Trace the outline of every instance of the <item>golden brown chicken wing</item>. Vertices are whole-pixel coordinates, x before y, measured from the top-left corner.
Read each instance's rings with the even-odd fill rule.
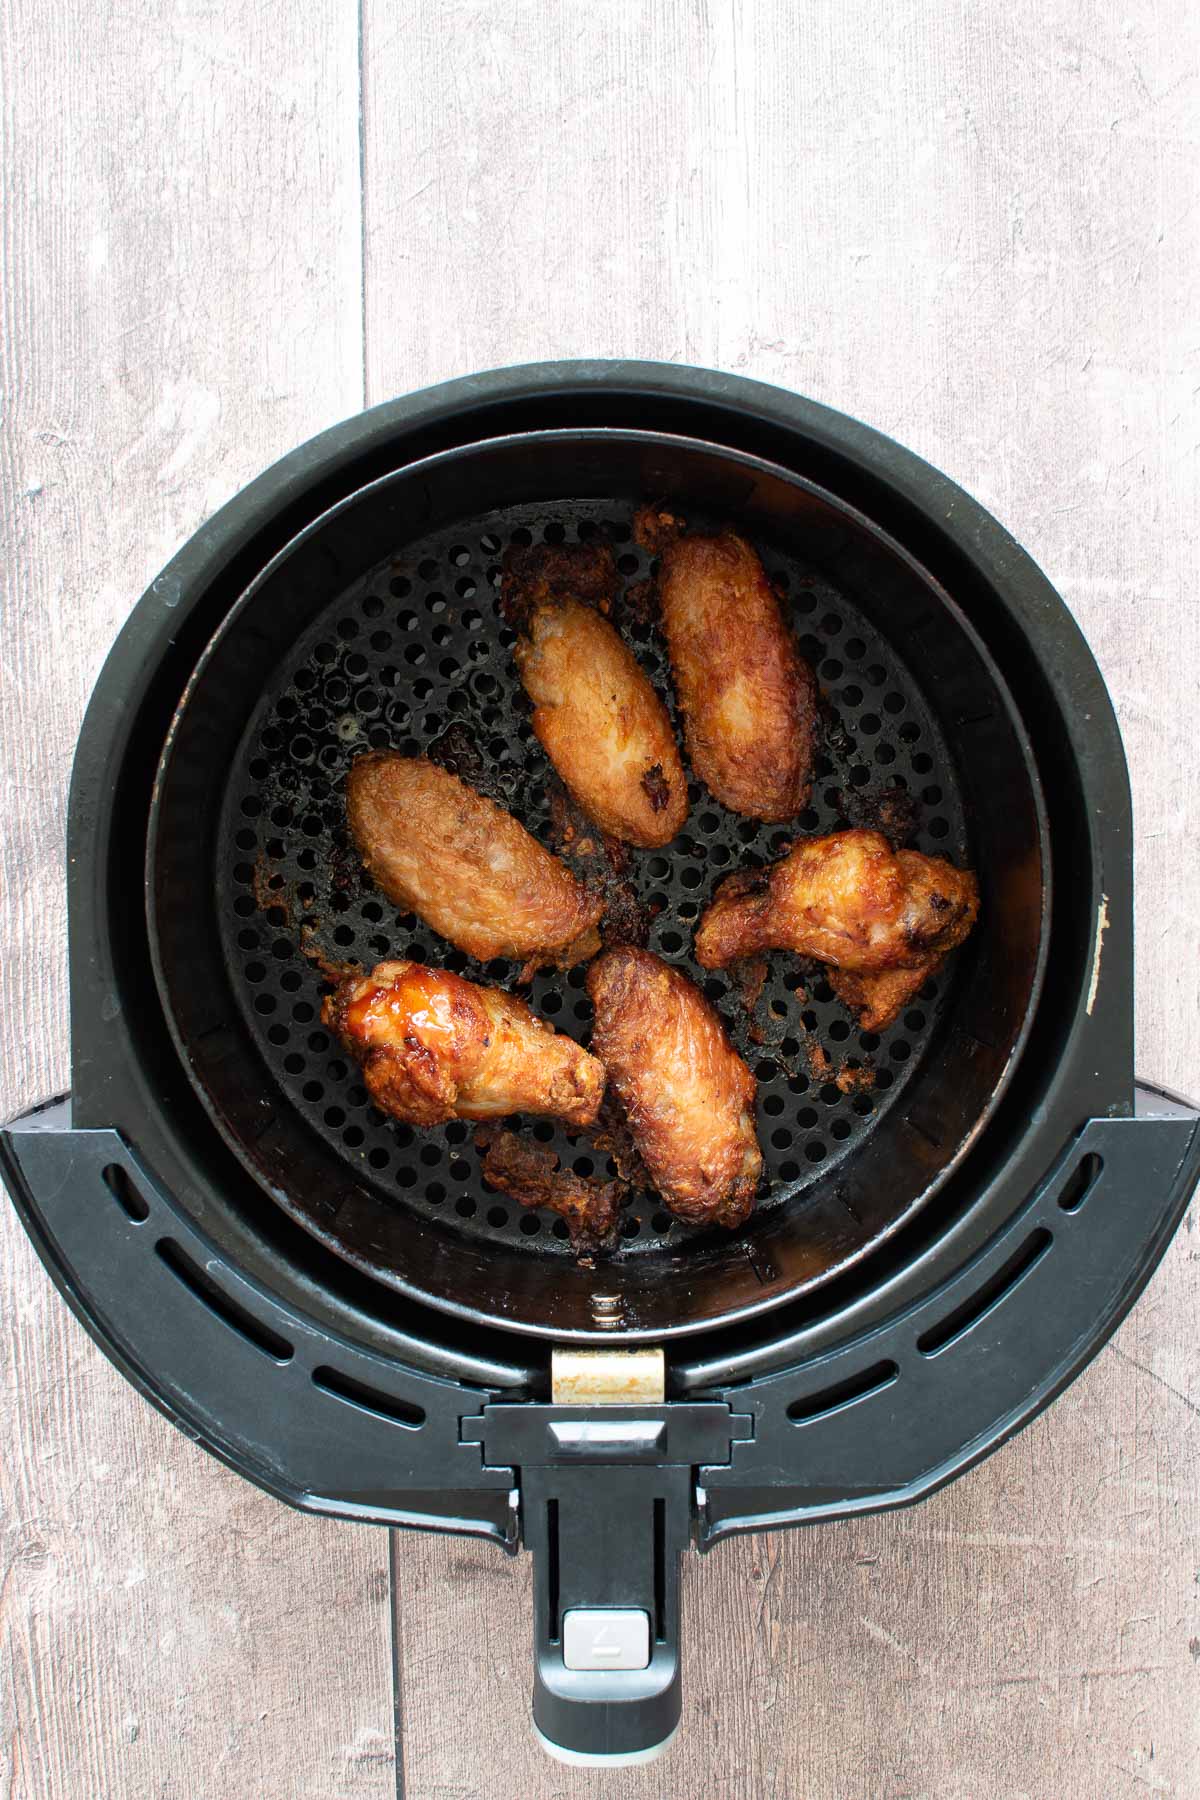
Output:
[[[454,974],[407,961],[381,962],[372,972],[346,978],[323,1003],[322,1019],[361,1065],[370,1097],[383,1112],[414,1125],[427,1126],[453,1119],[489,1119],[521,1111],[560,1118],[579,1128],[595,1120],[604,1090],[606,1073],[598,1060],[538,1017],[520,1000],[501,989],[480,987]]]
[[[800,655],[757,554],[746,540],[729,531],[716,536],[682,535],[674,515],[644,507],[636,519],[638,540],[661,554],[658,593],[688,753],[697,775],[724,806],[751,817],[774,822],[793,818],[807,803],[817,730],[818,694],[814,674]]]
[[[593,1046],[625,1111],[638,1152],[669,1209],[689,1223],[741,1224],[751,1210],[762,1163],[755,1127],[755,1078],[729,1042],[718,1014],[687,977],[648,951],[630,947],[605,951],[588,969],[587,986],[595,1008]]]
[[[605,832],[640,847],[664,846],[682,829],[688,810],[686,779],[666,709],[615,628],[585,597],[596,598],[598,546],[541,547],[510,553],[505,576],[505,609],[522,630],[513,655],[534,708],[533,729],[578,806]],[[610,600],[618,578],[606,545],[612,580],[604,601]]]
[[[737,873],[722,883],[696,932],[696,958],[704,968],[721,968],[738,959],[771,949],[786,949],[831,965],[830,981],[848,1005],[861,1009],[864,1025],[875,1030],[890,1021],[943,957],[967,937],[978,915],[978,887],[973,873],[911,850],[893,851],[883,835],[870,830],[850,830],[800,841],[782,861],[767,869]],[[911,982],[898,979],[900,973],[915,977]]]
[[[393,752],[371,752],[354,760],[347,779],[347,809],[351,832],[370,875],[394,903],[416,912],[455,946],[482,961],[505,956],[536,966],[553,961],[564,967],[592,955],[600,945],[596,926],[604,905],[508,813],[435,763]]]

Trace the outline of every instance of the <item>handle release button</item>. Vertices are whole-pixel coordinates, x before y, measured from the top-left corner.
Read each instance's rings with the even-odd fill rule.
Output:
[[[563,1618],[563,1655],[565,1667],[572,1670],[598,1671],[605,1670],[639,1670],[647,1667],[650,1659],[649,1614],[639,1609],[576,1609],[567,1610]]]

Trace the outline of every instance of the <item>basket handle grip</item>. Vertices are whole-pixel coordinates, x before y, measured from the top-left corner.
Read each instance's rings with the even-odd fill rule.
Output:
[[[681,1711],[679,1558],[690,1539],[690,1469],[682,1466],[525,1469],[523,1476],[524,1541],[534,1557],[534,1727],[544,1747],[561,1761],[609,1766],[650,1761],[666,1748],[677,1728]]]

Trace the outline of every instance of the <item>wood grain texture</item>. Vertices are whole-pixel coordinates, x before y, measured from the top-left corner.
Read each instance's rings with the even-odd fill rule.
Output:
[[[357,20],[348,5],[92,9],[21,2],[4,13],[0,219],[4,233],[0,754],[8,812],[0,853],[6,1005],[0,1009],[0,1110],[11,1111],[63,1084],[66,1064],[61,847],[66,775],[84,698],[112,634],[144,583],[211,508],[283,449],[360,403],[361,313],[371,400],[469,369],[547,355],[644,355],[714,364],[789,384],[890,430],[975,491],[1035,554],[1072,603],[1108,675],[1126,733],[1138,807],[1139,1045],[1143,1072],[1194,1092],[1200,1081],[1197,955],[1181,873],[1197,839],[1194,669],[1200,652],[1195,157],[1200,20],[1179,0],[1125,19],[1093,3],[867,7],[510,0],[398,9],[365,0],[362,27],[365,217],[359,211]],[[1108,1351],[1047,1417],[966,1481],[911,1514],[727,1546],[686,1570],[687,1734],[656,1770],[603,1781],[605,1794],[847,1797],[1192,1794],[1200,1790],[1200,1620],[1197,1616],[1198,1235],[1181,1232],[1149,1293]],[[74,1326],[4,1216],[0,1634],[0,1792],[13,1795],[379,1795],[392,1788],[378,1536],[293,1518],[199,1455],[128,1391]],[[409,1800],[583,1794],[601,1785],[548,1764],[526,1736],[528,1569],[471,1544],[397,1539]]]
[[[1148,1078],[1200,1090],[1200,959],[1189,912],[1200,815],[1193,749],[1200,633],[1200,392],[1194,298],[1200,266],[1194,170],[1200,111],[1200,15],[1181,0],[1121,14],[1090,0],[801,8],[780,0],[594,4],[455,0],[428,30],[378,0],[364,0],[366,367],[371,400],[476,368],[559,355],[646,356],[718,366],[786,384],[870,421],[930,458],[991,507],[1059,584],[1108,677],[1126,737],[1137,809],[1138,1067]],[[526,1739],[528,1571],[474,1545],[397,1542],[409,1800],[584,1794],[861,1797],[1106,1796],[1200,1793],[1200,1627],[1196,1552],[1200,1458],[1200,1251],[1192,1214],[1135,1315],[1053,1412],[967,1480],[913,1513],[727,1547],[687,1572],[687,1730],[669,1760],[638,1776],[587,1777],[552,1766]]]
[[[6,816],[0,846],[4,1004],[0,1009],[0,1117],[63,1088],[68,1081],[62,843],[68,770],[85,698],[113,635],[144,585],[205,516],[271,459],[361,403],[361,310],[356,17],[336,0],[307,5],[76,6],[19,0],[0,17],[3,76],[0,218],[4,235],[2,317],[0,760]],[[0,1785],[7,1800],[224,1800],[235,1795],[376,1796],[394,1792],[385,1536],[298,1518],[205,1457],[129,1390],[68,1315],[5,1205],[0,1218]]]
[[[356,1800],[395,1792],[385,1534],[298,1516],[215,1463],[144,1403],[99,1353],[50,1288],[29,1244],[6,1218],[0,1368],[5,1416],[0,1478],[0,1777],[6,1800],[145,1800],[235,1800],[250,1795]]]

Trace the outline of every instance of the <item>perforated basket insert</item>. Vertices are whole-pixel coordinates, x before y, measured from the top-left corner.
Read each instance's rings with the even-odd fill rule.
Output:
[[[517,970],[502,960],[481,965],[451,947],[414,915],[397,912],[363,872],[345,826],[344,779],[353,757],[372,747],[424,754],[454,723],[465,727],[485,758],[480,785],[544,841],[552,841],[546,759],[534,735],[498,604],[502,556],[509,542],[564,542],[603,534],[613,542],[622,579],[634,584],[651,574],[651,562],[632,540],[632,507],[601,501],[488,513],[408,545],[334,599],[277,670],[240,743],[223,809],[215,874],[217,908],[231,984],[257,1045],[279,1086],[353,1172],[389,1202],[470,1237],[570,1255],[565,1222],[518,1206],[485,1184],[467,1122],[418,1131],[389,1119],[370,1105],[357,1068],[319,1023],[321,995],[329,989],[310,952],[369,967],[385,957],[407,957],[450,968],[474,980],[511,986]],[[758,547],[828,706],[829,739],[817,762],[811,805],[791,830],[731,815],[693,780],[686,829],[664,851],[630,851],[630,879],[654,919],[648,946],[701,984],[759,1079],[758,1126],[765,1162],[758,1211],[800,1204],[847,1155],[913,1080],[954,976],[954,959],[884,1034],[863,1033],[817,972],[776,953],[752,1020],[729,979],[702,971],[691,957],[693,927],[723,875],[779,857],[796,835],[842,828],[845,791],[898,785],[917,801],[916,849],[970,861],[962,805],[946,744],[911,671],[825,575],[758,537]],[[586,1045],[593,1015],[581,967],[540,973],[525,993],[536,1011]],[[696,1237],[651,1194],[638,1194],[622,1216],[623,1255],[637,1255]],[[517,1127],[552,1145],[565,1165],[583,1174],[614,1170],[584,1137],[571,1138],[547,1121],[521,1120]],[[665,648],[652,625],[630,624],[624,634],[675,716]]]

